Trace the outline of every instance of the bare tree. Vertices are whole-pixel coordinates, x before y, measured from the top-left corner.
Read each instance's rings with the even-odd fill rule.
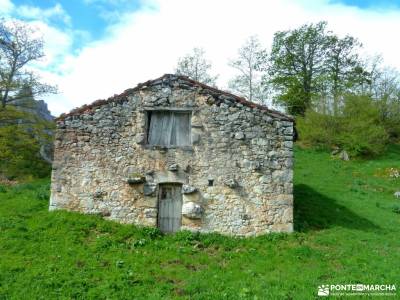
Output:
[[[211,67],[211,63],[205,59],[205,53],[204,49],[200,48],[194,48],[191,53],[179,59],[175,72],[180,75],[184,75],[194,80],[210,85],[215,86],[216,80],[218,76],[213,76],[209,74]]]
[[[230,62],[229,65],[239,71],[239,75],[235,76],[229,83],[229,87],[233,92],[245,97],[250,101],[255,101],[265,105],[267,95],[265,87],[262,81],[262,77],[267,65],[267,52],[262,48],[258,39],[256,36],[252,36],[247,39],[245,43],[238,51],[238,57]]]
[[[56,92],[56,88],[40,82],[37,75],[27,68],[30,63],[39,60],[44,56],[43,47],[43,40],[37,37],[37,31],[27,24],[20,21],[14,21],[1,19],[0,22],[0,91],[1,109],[5,108],[7,104],[11,104],[18,99],[25,96],[20,93],[23,87],[29,86],[31,88],[32,96]]]

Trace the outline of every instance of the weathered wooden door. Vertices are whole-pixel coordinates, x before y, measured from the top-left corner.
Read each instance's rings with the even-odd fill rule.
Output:
[[[161,184],[159,189],[158,212],[158,225],[161,231],[166,233],[175,232],[179,230],[181,226],[182,197],[181,190],[181,185],[177,184]]]

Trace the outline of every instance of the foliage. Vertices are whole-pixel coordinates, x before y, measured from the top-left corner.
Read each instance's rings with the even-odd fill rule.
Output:
[[[399,72],[393,69],[384,67],[382,68],[375,67],[375,74],[371,83],[371,89],[370,93],[377,103],[380,115],[380,120],[388,133],[392,141],[396,142],[400,140],[400,76]]]
[[[304,117],[298,117],[296,120],[296,127],[298,131],[299,137],[299,141],[304,145],[314,147],[318,149],[324,149],[328,150],[337,146],[338,140],[337,142],[338,134],[340,131],[340,119],[332,116],[319,113],[312,110],[307,110]]]
[[[326,70],[325,95],[325,101],[332,97],[332,114],[336,116],[339,112],[341,104],[342,95],[350,91],[352,87],[356,84],[354,73],[361,67],[361,61],[357,52],[361,45],[356,38],[350,36],[346,36],[342,39],[335,35],[331,34],[327,37],[328,41],[328,51],[325,64],[327,68]],[[324,105],[329,106],[329,102]]]
[[[396,204],[392,206],[392,211],[395,213],[400,214],[400,205],[398,204]]]
[[[335,116],[323,114],[310,110],[306,112],[305,117],[299,117],[297,120],[297,126],[300,140],[305,144],[319,148],[339,148],[348,151],[351,156],[364,156],[377,155],[383,153],[388,142],[388,135],[385,130],[379,119],[379,111],[374,101],[370,97],[354,96],[348,95],[344,101],[344,105],[341,109],[340,115]]]
[[[19,99],[20,91],[26,87],[30,87],[33,96],[55,92],[55,88],[49,85],[40,82],[37,75],[32,72],[28,67],[30,63],[37,61],[44,56],[43,49],[43,40],[37,37],[37,30],[31,26],[20,21],[0,19],[0,98],[2,110],[6,105]]]
[[[321,88],[321,79],[325,70],[325,59],[328,48],[327,34],[326,30],[327,22],[320,22],[316,24],[304,25],[297,29],[285,31],[280,31],[275,33],[270,57],[269,76],[269,81],[278,92],[277,101],[285,105],[291,114],[304,114],[306,109],[310,108],[312,98]],[[291,103],[287,101],[296,96],[300,99],[298,103]]]
[[[387,178],[374,177],[375,170],[397,166],[400,159],[400,147],[391,146],[389,152],[378,160],[345,162],[331,159],[327,153],[307,150],[295,149],[295,227],[297,232],[290,234],[274,234],[251,238],[234,238],[213,234],[201,234],[185,232],[174,235],[162,235],[157,230],[119,224],[104,220],[99,216],[60,211],[48,212],[48,202],[38,196],[41,190],[48,188],[48,179],[12,187],[4,187],[8,191],[0,195],[0,298],[9,299],[55,299],[131,299],[133,294],[135,299],[314,299],[319,284],[326,283],[360,282],[378,282],[384,277],[386,282],[398,284],[398,273],[400,258],[398,233],[400,229],[400,218],[391,210],[397,201],[392,195],[397,183]]]
[[[266,104],[267,96],[267,91],[262,82],[262,75],[265,70],[267,62],[267,53],[261,46],[260,42],[256,36],[252,36],[247,39],[242,47],[238,51],[238,57],[230,62],[230,66],[239,71],[239,74],[229,81],[229,87],[233,92],[246,98],[250,101],[257,102],[261,104]]]
[[[379,116],[379,112],[374,102],[371,98],[364,96],[346,96],[342,114],[342,129],[338,137],[341,146],[352,154],[358,156],[378,155],[383,153],[388,142],[388,135],[385,130],[384,126],[380,123]]]
[[[217,76],[213,76],[209,74],[212,66],[210,62],[205,59],[205,53],[204,49],[200,48],[194,48],[191,53],[186,55],[178,60],[178,64],[175,71],[178,74],[187,76],[192,79],[209,85],[215,86],[216,82]]]
[[[326,22],[320,22],[316,24],[307,24],[293,30],[275,32],[270,58],[267,81],[272,85],[276,92],[276,101],[284,105],[292,115],[304,115],[305,111],[313,107],[313,102],[321,102],[333,98],[333,103],[328,103],[323,106],[333,106],[333,114],[337,111],[341,94],[348,91],[353,84],[355,68],[360,68],[360,60],[355,50],[362,46],[355,38],[348,36],[341,38],[328,31]],[[314,105],[321,105],[321,103],[314,103]]]
[[[382,99],[377,102],[380,113],[380,120],[385,129],[389,136],[392,142],[400,142],[400,98],[393,101],[389,101]]]
[[[17,178],[22,178],[31,176],[36,177],[45,177],[49,175],[50,169],[50,165],[40,157],[40,148],[42,143],[50,143],[52,138],[48,131],[54,128],[54,124],[51,122],[43,121],[31,114],[18,110],[11,106],[7,106],[6,108],[0,111],[0,174],[10,179]]]

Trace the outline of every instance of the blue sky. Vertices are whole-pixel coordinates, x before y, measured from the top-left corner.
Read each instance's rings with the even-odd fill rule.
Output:
[[[55,17],[48,19],[48,24],[60,28],[65,28],[65,26],[85,34],[79,38],[74,39],[73,44],[74,51],[78,50],[87,43],[104,38],[106,34],[106,29],[111,25],[117,23],[123,14],[140,10],[143,2],[139,0],[34,0],[12,0],[15,6],[23,6],[36,7],[46,11],[59,5],[69,18],[68,24],[65,23],[63,19]],[[356,7],[366,10],[391,10],[400,8],[400,0],[329,0],[330,3],[339,4]],[[24,17],[20,16],[20,18],[28,20],[33,19],[30,17]]]
[[[132,12],[140,9],[140,1],[136,0],[128,1],[130,0],[64,0],[60,1],[56,0],[14,0],[13,3],[17,6],[23,6],[36,7],[44,10],[48,10],[58,5],[60,5],[65,12],[71,19],[67,25],[62,19],[56,17],[49,19],[48,23],[56,27],[60,28],[68,26],[72,29],[88,33],[86,42],[102,38],[108,25],[118,22],[118,18],[125,12]],[[75,41],[75,47],[79,47],[83,46],[81,41]],[[33,19],[29,17],[25,17],[25,19]]]
[[[400,69],[400,61],[397,56],[400,51],[400,43],[392,34],[400,29],[400,1],[342,0],[177,0],[0,0],[0,14],[29,22],[39,30],[45,41],[45,59],[32,67],[37,71],[45,82],[59,86],[59,94],[44,97],[54,115],[69,111],[73,108],[98,99],[104,99],[142,82],[174,71],[178,58],[188,53],[195,47],[202,47],[213,66],[212,72],[219,75],[217,85],[224,90],[230,78],[235,75],[235,70],[229,67],[228,61],[236,57],[238,49],[248,37],[254,35],[258,36],[263,46],[268,49],[276,31],[296,28],[302,24],[324,20],[328,22],[329,29],[341,36],[348,34],[358,38],[364,45],[364,56],[381,54],[386,65]]]
[[[400,0],[331,0],[332,3],[340,3],[346,5],[358,7],[364,9],[374,9],[376,10],[383,9],[383,10],[400,8]]]

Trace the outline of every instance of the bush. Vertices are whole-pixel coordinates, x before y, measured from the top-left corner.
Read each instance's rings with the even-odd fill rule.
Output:
[[[392,212],[399,214],[400,214],[400,205],[396,204],[397,205],[393,205],[392,208]]]
[[[384,97],[377,102],[380,113],[380,118],[381,122],[388,134],[390,138],[391,142],[395,143],[400,142],[400,101],[392,100]]]
[[[0,110],[0,174],[10,180],[17,179],[28,179],[37,177],[41,178],[49,176],[51,169],[50,164],[43,160],[40,155],[40,151],[41,143],[50,143],[52,138],[47,132],[55,125],[51,122],[37,120],[34,116],[27,113],[21,112],[10,106],[4,110]]]
[[[332,116],[328,115],[321,114],[311,110],[308,110],[303,118],[299,117],[296,121],[299,134],[299,139],[303,144],[317,148],[328,149],[336,145],[337,143],[337,136],[339,135],[340,129],[339,127],[340,123],[338,119]]]
[[[383,153],[389,141],[389,137],[384,127],[380,122],[380,115],[376,103],[370,97],[352,96],[348,96],[345,100],[343,111],[342,129],[339,135],[339,144],[351,154],[356,156],[377,155]]]
[[[340,112],[337,116],[321,114],[311,110],[307,111],[304,117],[297,120],[297,126],[299,133],[299,138],[303,144],[314,147],[327,149],[338,148],[345,150],[352,156],[372,156],[382,154],[389,141],[389,136],[379,118],[379,111],[375,103],[371,98],[364,96],[347,96],[344,101],[344,104]]]

